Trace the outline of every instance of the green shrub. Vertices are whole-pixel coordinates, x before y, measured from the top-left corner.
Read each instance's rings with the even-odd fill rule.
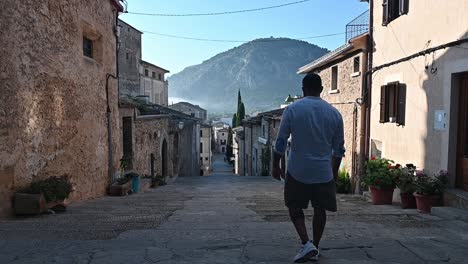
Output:
[[[337,184],[337,193],[347,194],[351,193],[351,180],[349,175],[345,168],[341,168],[338,173]]]
[[[73,187],[70,181],[69,176],[62,176],[58,177],[54,176],[44,180],[36,181],[31,183],[30,190],[31,193],[42,193],[47,202],[62,200],[68,198],[73,189]]]

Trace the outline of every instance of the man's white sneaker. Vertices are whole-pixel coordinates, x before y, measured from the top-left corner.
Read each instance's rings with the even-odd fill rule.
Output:
[[[301,247],[301,248],[294,258],[294,262],[297,263],[302,263],[306,262],[313,257],[318,254],[318,251],[316,247],[310,241]]]
[[[317,254],[316,254],[308,259],[311,261],[315,261],[314,262],[319,260],[320,252],[317,248]]]

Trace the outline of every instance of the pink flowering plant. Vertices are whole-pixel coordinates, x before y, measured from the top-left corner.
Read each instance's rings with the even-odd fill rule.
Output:
[[[415,179],[416,193],[421,195],[425,195],[429,196],[434,195],[441,195],[447,187],[448,183],[448,172],[443,170],[433,176],[429,176],[421,171],[417,171]]]
[[[388,159],[382,158],[376,158],[374,157],[366,163],[366,174],[363,179],[363,183],[365,187],[373,187],[379,189],[385,190],[394,189],[396,185],[397,179],[403,174],[401,165],[397,164],[393,166],[394,162]]]

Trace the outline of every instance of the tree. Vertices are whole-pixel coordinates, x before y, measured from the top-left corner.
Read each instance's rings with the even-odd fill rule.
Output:
[[[237,123],[237,114],[234,114],[232,120],[232,127],[237,127],[238,126]]]
[[[228,137],[226,149],[226,158],[229,163],[231,162],[231,158],[234,156],[233,153],[233,139],[232,130],[233,129],[229,128],[228,135]]]
[[[245,107],[243,102],[241,102],[241,103],[238,115],[239,116],[239,120],[242,121],[244,118],[245,120]]]

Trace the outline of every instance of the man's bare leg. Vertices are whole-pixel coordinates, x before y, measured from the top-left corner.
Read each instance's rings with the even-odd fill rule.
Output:
[[[305,222],[305,218],[303,210],[299,208],[289,208],[289,213],[291,220],[292,221],[299,236],[303,244],[306,244],[309,240],[309,238]]]
[[[326,222],[326,213],[325,209],[318,208],[314,208],[313,225],[313,244],[318,248],[321,239],[325,228]]]

